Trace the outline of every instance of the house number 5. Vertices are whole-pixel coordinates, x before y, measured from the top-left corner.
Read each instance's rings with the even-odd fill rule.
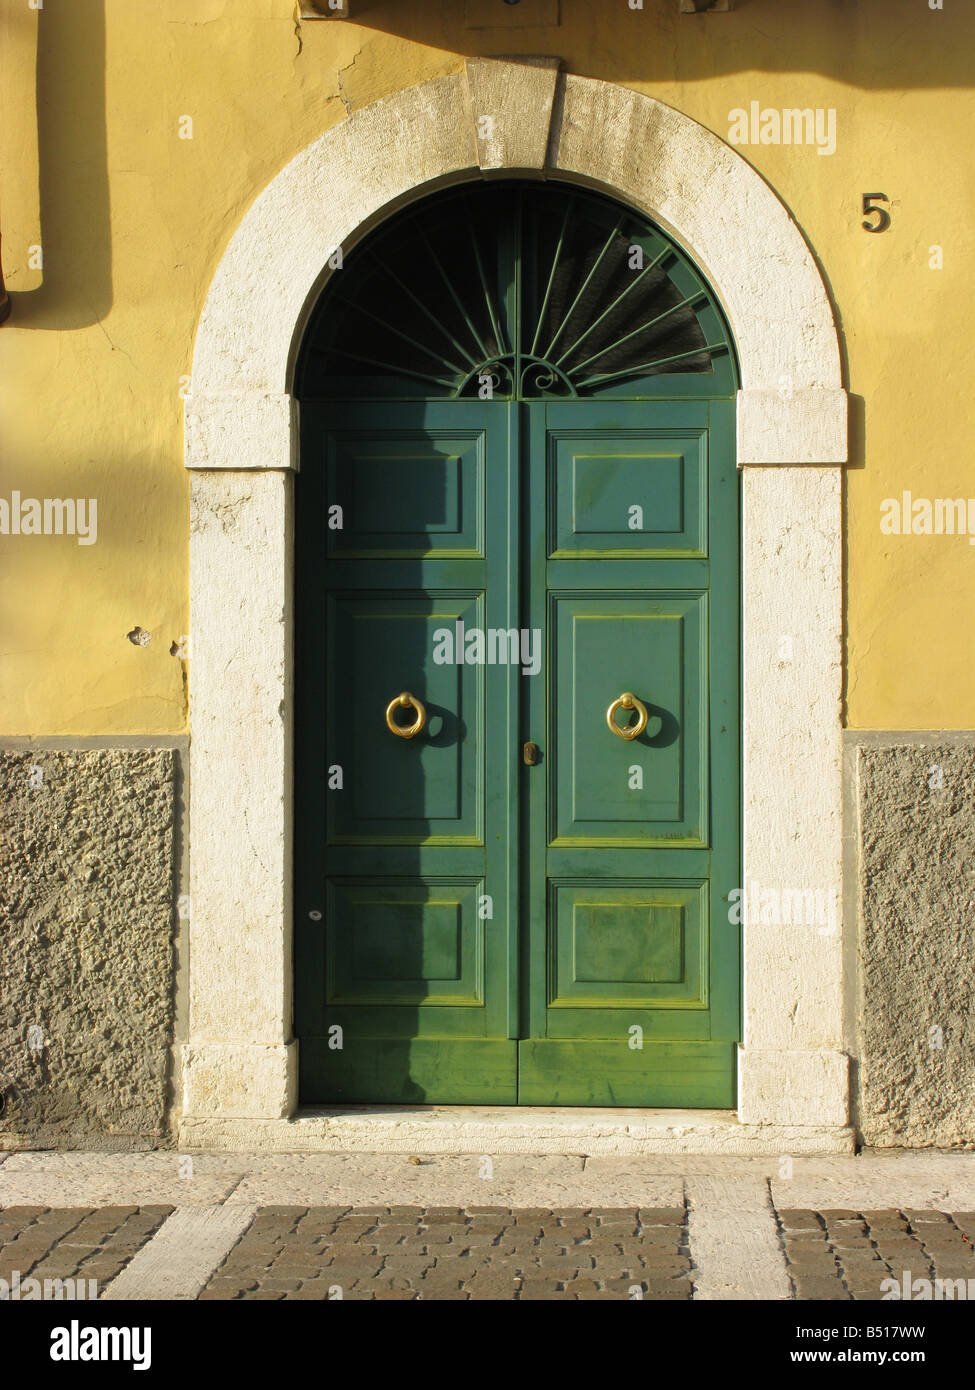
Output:
[[[886,202],[890,201],[884,193],[870,193],[862,195],[862,211],[866,219],[873,213],[878,219],[877,223],[864,219],[861,224],[864,229],[872,233],[884,232],[891,225],[891,216],[887,209],[873,205],[879,202]]]

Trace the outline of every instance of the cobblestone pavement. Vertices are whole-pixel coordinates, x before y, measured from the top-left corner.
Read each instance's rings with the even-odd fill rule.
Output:
[[[0,1209],[0,1278],[9,1286],[19,1284],[22,1297],[34,1297],[31,1287],[24,1289],[25,1280],[40,1280],[44,1297],[55,1295],[43,1290],[44,1281],[87,1281],[95,1281],[99,1290],[118,1274],[157,1231],[174,1207],[161,1205],[140,1207],[60,1208],[21,1206]]]
[[[777,1218],[795,1298],[802,1300],[882,1300],[882,1281],[894,1278],[901,1289],[905,1273],[913,1279],[940,1280],[975,1279],[973,1244],[975,1240],[975,1213],[906,1210],[859,1211],[841,1209],[818,1212],[807,1210],[779,1210]]]
[[[268,1207],[261,1210],[246,1233],[212,1277],[201,1297],[207,1299],[322,1299],[339,1296],[350,1299],[466,1300],[599,1299],[642,1298],[688,1300],[692,1295],[684,1209],[541,1209],[416,1207],[332,1208]]]
[[[696,1272],[683,1208],[517,1209],[497,1207],[268,1207],[262,1209],[211,1276],[199,1297],[218,1300],[347,1299],[469,1300],[612,1299],[689,1300],[693,1295]],[[895,1279],[975,1280],[975,1212],[812,1210],[780,1210],[776,1214],[792,1295],[797,1301],[882,1299],[882,1280]],[[82,1208],[11,1207],[0,1211],[0,1280],[38,1281],[95,1280],[100,1292],[150,1240],[173,1209],[169,1206]]]

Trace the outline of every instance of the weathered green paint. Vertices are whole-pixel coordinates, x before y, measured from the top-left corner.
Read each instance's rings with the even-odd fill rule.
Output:
[[[519,1053],[519,1095],[523,1103],[726,1106],[734,1104],[734,1040],[738,1034],[738,935],[728,922],[727,897],[739,879],[737,481],[731,444],[731,407],[724,403],[574,402],[527,405],[525,457],[528,479],[524,564],[531,621],[547,631],[545,678],[529,686],[524,732],[542,745],[544,775],[527,772],[523,881],[523,1030]],[[629,742],[606,728],[606,709],[624,690],[635,693],[649,709],[647,729]]]
[[[731,401],[485,401],[303,405],[303,447],[297,506],[296,1015],[303,1101],[731,1106],[734,1102],[734,1044],[739,1028],[738,930],[728,923],[728,896],[739,880],[738,499]],[[510,664],[440,665],[433,661],[436,632],[464,628],[539,630],[543,659],[537,676]],[[614,737],[604,722],[608,704],[628,689],[650,709],[647,731],[632,742]],[[403,689],[426,704],[429,724],[415,739],[398,739],[385,728],[385,706]],[[530,739],[541,749],[537,763],[525,765],[521,748]],[[328,507],[342,507],[342,529],[329,530]]]
[[[296,999],[303,1097],[316,1100],[516,1100],[516,1068],[508,956],[517,926],[507,891],[517,831],[515,785],[517,671],[505,665],[438,665],[432,658],[439,630],[517,627],[517,567],[510,564],[509,546],[517,541],[516,463],[507,432],[509,405],[469,402],[305,407],[298,515],[298,664]],[[402,691],[412,692],[426,707],[428,725],[412,739],[397,738],[386,726],[385,706]],[[329,507],[341,506],[341,529],[329,528]]]

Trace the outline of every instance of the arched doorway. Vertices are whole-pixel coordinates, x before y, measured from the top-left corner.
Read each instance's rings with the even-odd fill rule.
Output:
[[[456,71],[379,98],[324,132],[277,173],[247,211],[215,266],[194,343],[191,390],[185,402],[185,465],[190,473],[190,902],[187,1035],[174,1060],[180,1072],[181,1146],[395,1147],[405,1134],[398,1114],[378,1138],[376,1111],[300,1115],[298,1109],[298,1046],[293,1033],[294,838],[293,741],[294,668],[293,492],[299,447],[294,374],[306,327],[338,247],[352,247],[377,223],[431,189],[509,171],[604,190],[650,216],[706,273],[733,330],[741,378],[735,409],[742,524],[742,878],[751,890],[743,911],[743,997],[736,1111],[700,1118],[690,1140],[682,1117],[653,1135],[653,1145],[781,1152],[851,1143],[844,933],[822,936],[760,920],[751,888],[777,885],[842,894],[842,465],[847,457],[847,409],[836,324],[821,272],[790,211],[740,154],[683,112],[617,84],[563,72],[546,60],[471,59]],[[443,1152],[482,1152],[485,1130],[441,1117]],[[498,1143],[537,1152],[539,1122],[529,1117],[514,1137],[499,1118]],[[621,1117],[607,1141],[619,1151],[642,1151],[630,1117]],[[574,1131],[545,1138],[556,1151],[576,1152]],[[495,112],[493,137],[481,139],[478,112]],[[796,660],[783,661],[781,638],[799,635]]]
[[[345,1102],[732,1107],[740,1023],[739,934],[727,906],[740,877],[738,478],[734,458],[734,401],[738,380],[731,338],[708,285],[673,241],[644,216],[602,195],[561,182],[518,179],[458,186],[420,200],[382,224],[346,255],[312,315],[297,364],[296,391],[301,403],[301,469],[296,481],[295,840],[295,1031],[300,1044],[300,1101]]]

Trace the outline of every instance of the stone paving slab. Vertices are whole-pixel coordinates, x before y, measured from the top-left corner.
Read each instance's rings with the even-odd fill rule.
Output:
[[[704,1154],[619,1156],[591,1155],[586,1158],[586,1172],[610,1171],[622,1177],[638,1172],[670,1173],[722,1177],[757,1175],[782,1182],[783,1162],[788,1159],[792,1169],[790,1182],[861,1183],[868,1181],[913,1182],[934,1187],[952,1187],[975,1180],[975,1151],[949,1151],[869,1150],[856,1155],[797,1155],[785,1148],[779,1154],[750,1156]]]
[[[211,1206],[228,1202],[246,1205],[403,1202],[418,1205],[481,1202],[510,1206],[669,1204],[682,1200],[684,1179],[747,1177],[769,1179],[775,1205],[787,1208],[828,1208],[860,1203],[876,1209],[905,1206],[949,1210],[975,1210],[975,1153],[912,1153],[876,1151],[856,1157],[610,1156],[499,1154],[262,1154],[157,1152],[124,1154],[25,1152],[5,1154],[0,1169],[0,1205],[33,1204],[52,1206],[144,1205]],[[793,1176],[782,1178],[783,1158],[788,1158]]]
[[[803,1173],[796,1162],[792,1179],[771,1178],[771,1190],[776,1207],[818,1209],[839,1208],[853,1205],[876,1208],[907,1207],[949,1210],[954,1208],[965,1210],[975,1208],[975,1170],[960,1166],[954,1170],[934,1169],[913,1171],[893,1168],[881,1172],[867,1164],[852,1173],[823,1176]]]
[[[781,1300],[790,1298],[790,1285],[784,1264],[780,1235],[772,1207],[767,1179],[756,1175],[718,1177],[707,1175],[690,1177],[687,1184],[689,1205],[689,1245],[695,1265],[695,1298],[702,1300]]]
[[[248,1169],[238,1156],[194,1155],[191,1161],[169,1150],[144,1153],[20,1152],[8,1154],[0,1170],[0,1205],[35,1204],[51,1206],[153,1205],[186,1206],[213,1206],[225,1202]]]
[[[192,1300],[199,1296],[214,1269],[236,1245],[256,1214],[253,1208],[227,1205],[213,1208],[186,1207],[172,1213],[162,1225],[152,1241],[138,1251],[101,1296],[106,1300]]]
[[[209,1206],[227,1202],[242,1205],[404,1202],[418,1204],[489,1202],[506,1205],[557,1205],[649,1203],[666,1206],[684,1201],[680,1170],[657,1176],[645,1166],[625,1167],[617,1177],[611,1165],[591,1174],[582,1155],[490,1155],[318,1154],[270,1155],[155,1153],[144,1154],[12,1153],[0,1174],[0,1205],[36,1201],[49,1205],[95,1205],[113,1201],[137,1205],[153,1199],[177,1206]]]
[[[910,1208],[948,1211],[975,1209],[975,1154],[968,1152],[925,1152],[870,1150],[853,1159],[822,1157],[815,1159],[798,1157],[791,1161],[791,1177],[783,1177],[780,1169],[770,1175],[771,1196],[776,1209],[869,1209]]]
[[[339,1194],[344,1202],[403,1201],[421,1205],[444,1201],[493,1201],[500,1205],[669,1203],[686,1177],[763,1177],[771,1181],[776,1206],[790,1208],[842,1207],[855,1200],[875,1208],[904,1207],[975,1210],[975,1153],[936,1154],[875,1151],[859,1156],[783,1156],[779,1158],[693,1155],[589,1156],[566,1154],[180,1154],[171,1150],[136,1154],[90,1154],[86,1152],[14,1152],[0,1156],[0,1205],[37,1204],[49,1207],[168,1204],[178,1207],[209,1207],[229,1201],[258,1206],[274,1202],[313,1205]],[[483,1177],[483,1158],[491,1158],[493,1176]],[[791,1178],[783,1177],[783,1158],[790,1158]]]
[[[659,1175],[645,1167],[618,1175],[610,1168],[591,1173],[585,1157],[565,1155],[361,1155],[293,1155],[288,1163],[264,1167],[242,1179],[229,1201],[250,1204],[280,1203],[293,1205],[402,1203],[422,1206],[449,1203],[462,1206],[472,1203],[507,1206],[569,1206],[641,1204],[667,1206],[683,1204],[683,1182],[679,1173]]]

